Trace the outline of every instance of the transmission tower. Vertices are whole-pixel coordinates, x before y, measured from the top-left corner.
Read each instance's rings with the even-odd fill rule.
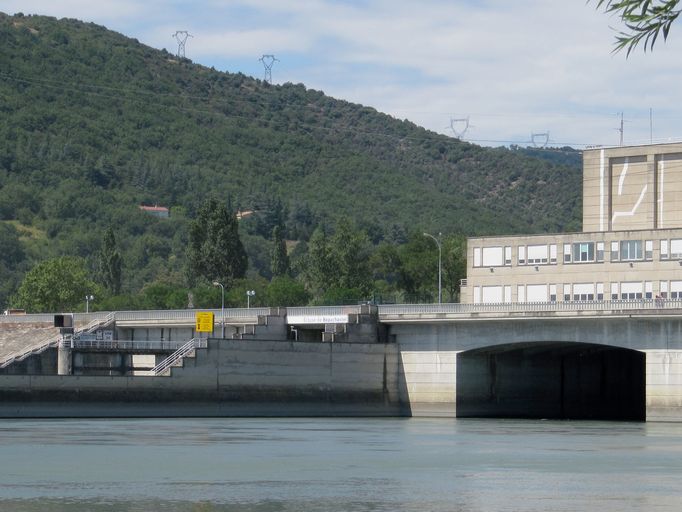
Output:
[[[548,145],[550,138],[550,134],[548,130],[547,132],[537,133],[531,133],[531,142],[534,147],[544,148]],[[538,143],[539,140],[540,146]]]
[[[268,83],[272,84],[272,68],[275,62],[279,61],[279,59],[276,59],[274,55],[268,54],[263,54],[259,61],[261,61],[264,67],[264,81]]]
[[[177,56],[180,58],[185,58],[185,46],[186,42],[189,37],[194,37],[187,31],[176,31],[172,36],[177,40],[178,46]]]
[[[452,118],[450,120],[450,128],[456,138],[461,140],[464,135],[470,127],[470,121],[469,116],[465,118],[458,118],[460,119]],[[463,128],[457,129],[456,126],[458,124],[463,126]]]

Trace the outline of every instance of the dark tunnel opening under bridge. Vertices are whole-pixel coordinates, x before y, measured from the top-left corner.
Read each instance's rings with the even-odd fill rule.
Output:
[[[456,382],[456,401],[457,417],[562,419],[636,421],[645,421],[646,414],[645,365],[646,354],[631,349],[584,343],[554,342],[536,342],[532,343],[500,345],[463,352],[457,355]]]

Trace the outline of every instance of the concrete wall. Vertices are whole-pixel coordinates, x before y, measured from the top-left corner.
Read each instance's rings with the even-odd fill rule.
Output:
[[[648,421],[682,421],[682,350],[646,350],[646,412]]]
[[[462,352],[486,348],[490,350],[505,345],[541,345],[553,342],[575,345],[578,351],[583,344],[595,344],[638,351],[645,353],[646,419],[652,421],[663,420],[682,421],[682,318],[633,318],[630,314],[612,318],[537,318],[477,321],[473,320],[447,323],[403,323],[391,325],[390,334],[395,336],[401,354],[401,396],[408,405],[413,415],[433,416],[437,415],[456,416],[457,409],[458,359],[465,357]],[[526,380],[534,380],[532,372],[523,374]],[[550,359],[544,362],[552,372]]]
[[[184,368],[173,368],[171,377],[113,376],[0,376],[0,417],[72,416],[79,417],[108,416],[298,416],[334,415],[379,416],[404,414],[399,401],[399,359],[397,346],[388,344],[272,342],[265,341],[211,340],[208,349],[197,349],[195,358],[187,358]]]
[[[682,227],[682,212],[678,207],[679,195],[682,190],[682,143],[592,149],[583,151],[583,229],[587,231],[599,231]]]

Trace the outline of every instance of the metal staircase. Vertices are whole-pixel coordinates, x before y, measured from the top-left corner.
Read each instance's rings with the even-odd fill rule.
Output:
[[[151,371],[155,376],[164,375],[170,376],[170,368],[174,366],[182,366],[183,362],[182,362],[185,357],[193,357],[196,348],[207,348],[207,340],[204,338],[193,338],[154,367]]]
[[[58,347],[63,338],[61,334],[39,345],[31,347],[19,352],[12,354],[5,360],[0,362],[0,369],[5,368],[15,363],[22,361],[30,356],[39,354],[48,349]],[[84,327],[75,331],[73,337],[77,339],[80,334],[91,334],[99,328],[109,325],[115,321],[115,312],[110,312],[105,318],[94,320]]]

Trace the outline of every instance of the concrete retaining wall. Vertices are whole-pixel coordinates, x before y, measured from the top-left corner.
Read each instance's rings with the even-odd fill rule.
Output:
[[[47,375],[23,376],[0,376],[0,417],[28,417],[167,416],[313,416],[339,415],[362,416],[392,416],[406,414],[400,405],[399,378],[399,357],[396,345],[383,344],[334,343],[330,344],[274,341],[210,340],[208,349],[197,349],[195,358],[187,358],[184,367],[172,369],[172,377],[61,376]]]

